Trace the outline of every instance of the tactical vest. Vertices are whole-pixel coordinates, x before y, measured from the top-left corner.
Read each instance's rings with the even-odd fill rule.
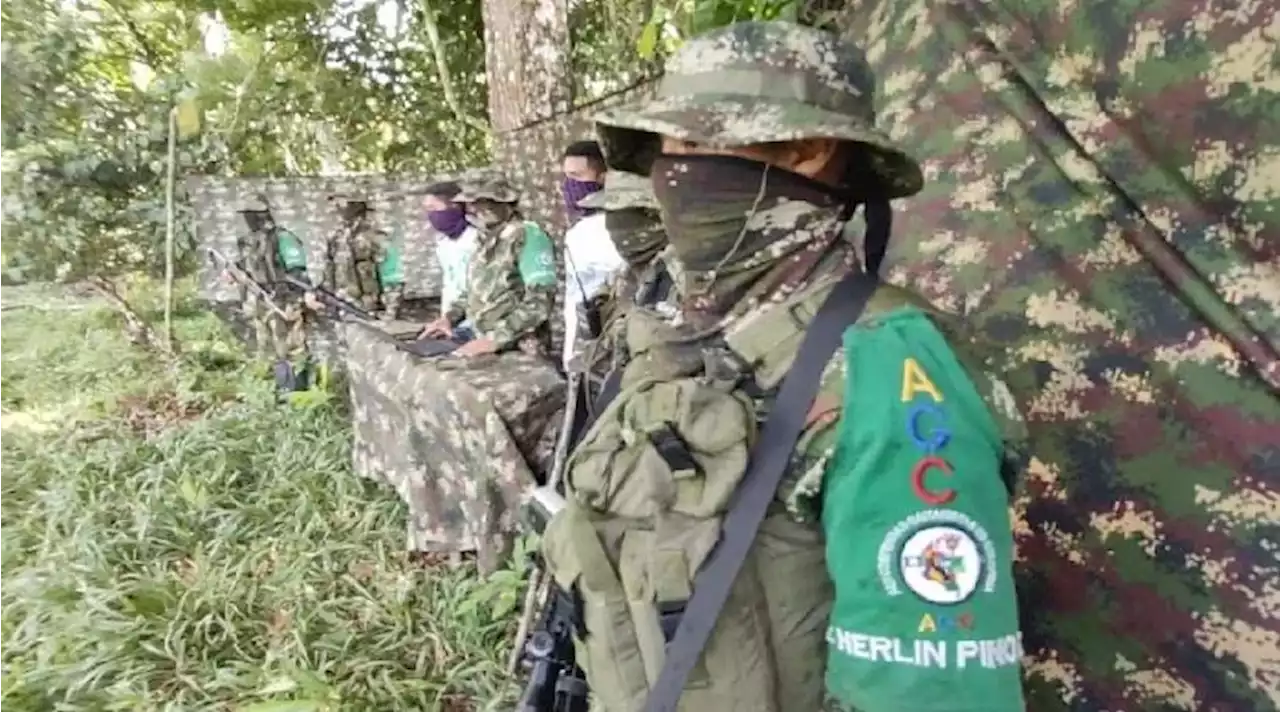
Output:
[[[241,247],[241,257],[246,272],[249,276],[272,292],[279,291],[285,274],[305,275],[306,261],[305,249],[297,236],[285,229],[278,226],[274,226],[268,229],[251,233]]]
[[[246,273],[258,283],[274,288],[280,277],[282,270],[279,259],[278,239],[277,230],[252,231],[243,244],[241,257]]]
[[[672,297],[677,288],[666,259],[656,258],[638,278],[629,272],[616,277],[603,297],[588,307],[597,311],[592,320],[587,309],[577,309],[579,344],[575,356],[581,370],[590,375],[593,389],[598,391],[611,376],[618,375],[627,358],[625,335],[626,316],[633,308],[646,308],[657,311],[667,318],[673,317],[677,310]]]
[[[630,355],[616,396],[590,427],[568,461],[565,479],[567,507],[549,523],[542,546],[548,569],[559,587],[580,598],[576,660],[587,675],[596,709],[612,712],[640,711],[663,666],[666,647],[676,632],[696,575],[716,546],[731,498],[743,477],[770,401],[794,361],[805,331],[834,285],[827,280],[804,289],[727,334],[693,334],[646,310],[637,309],[629,318],[624,342]],[[680,709],[701,712],[804,712],[822,709],[834,591],[826,546],[820,525],[798,521],[775,499],[681,698]],[[915,306],[910,294],[885,286],[874,297],[867,316]],[[897,712],[896,708],[880,707],[862,712]]]

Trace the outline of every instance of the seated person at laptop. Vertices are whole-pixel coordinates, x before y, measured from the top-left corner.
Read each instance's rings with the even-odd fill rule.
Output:
[[[518,192],[502,178],[491,177],[465,182],[454,201],[466,206],[468,219],[479,231],[464,290],[441,317],[427,325],[421,336],[442,341],[439,352],[468,357],[518,349],[526,353],[546,355],[549,351],[550,325],[556,282],[554,244],[539,226],[523,219],[518,210]],[[465,318],[472,326],[475,337],[462,345],[453,331]]]

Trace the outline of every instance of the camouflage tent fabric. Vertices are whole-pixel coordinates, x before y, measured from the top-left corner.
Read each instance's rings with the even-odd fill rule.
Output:
[[[1028,379],[1021,399],[1034,423],[1036,455],[1018,503],[1024,642],[1029,659],[1028,708],[1035,711],[1268,710],[1280,707],[1280,358],[1280,72],[1278,3],[1189,0],[1136,3],[1090,2],[874,0],[855,4],[843,24],[879,74],[883,125],[924,161],[925,192],[896,206],[890,277],[971,318]]]
[[[338,193],[350,193],[364,195],[387,207],[385,219],[391,228],[404,242],[405,298],[439,297],[441,275],[434,252],[434,238],[413,197],[414,192],[429,185],[433,179],[398,179],[378,176],[266,178],[226,178],[197,176],[187,179],[187,189],[195,209],[194,223],[197,239],[202,248],[213,247],[234,260],[236,237],[245,229],[242,217],[236,212],[237,202],[258,192],[266,196],[277,224],[295,233],[307,247],[308,273],[315,284],[320,282],[327,237],[339,228],[337,217],[327,203],[328,196]],[[221,269],[206,253],[202,258],[200,277],[201,297],[210,302],[234,301],[239,297],[234,285],[220,279]]]
[[[343,335],[347,345],[347,369],[354,424],[353,463],[357,474],[392,485],[409,506],[408,545],[412,551],[449,552],[475,551],[482,572],[498,568],[517,527],[516,514],[523,492],[549,471],[565,400],[565,382],[549,360],[516,352],[493,357],[422,359],[398,348],[363,325],[343,324]]]
[[[570,142],[595,138],[591,117],[601,109],[639,98],[652,90],[652,85],[645,83],[578,107],[572,112],[535,122],[513,130],[497,133],[495,137],[495,162],[512,183],[520,190],[522,210],[526,217],[537,222],[553,235],[562,236],[566,228],[564,206],[560,191],[562,153]]]

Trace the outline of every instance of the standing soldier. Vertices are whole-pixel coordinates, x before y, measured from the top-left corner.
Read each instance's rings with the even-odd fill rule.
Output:
[[[336,213],[339,224],[327,241],[322,284],[339,296],[360,306],[371,313],[384,311],[392,317],[398,313],[403,285],[400,252],[373,201],[365,197],[339,194],[329,197],[330,208]]]
[[[378,286],[380,298],[379,310],[380,318],[390,320],[398,319],[401,314],[405,284],[403,253],[403,233],[392,224],[390,205],[386,199],[378,200],[374,207],[374,230],[377,244]]]
[[[285,274],[307,283],[305,248],[300,239],[290,231],[277,225],[265,197],[255,194],[242,202],[238,211],[243,215],[248,231],[238,239],[237,247],[244,271],[266,291],[264,295],[249,286],[242,285],[244,313],[254,326],[255,347],[260,358],[270,353],[276,358],[277,383],[285,390],[292,390],[297,386],[294,361],[306,361],[305,304],[308,300],[303,292],[285,281]]]
[[[575,350],[575,358],[569,371],[585,370],[598,375],[620,366],[625,357],[615,349],[620,346],[625,316],[632,304],[657,310],[674,317],[676,306],[675,277],[678,273],[673,255],[669,249],[657,202],[648,178],[617,170],[607,173],[605,189],[579,200],[577,206],[589,210],[603,210],[605,227],[609,238],[626,265],[625,269],[612,278],[606,295],[599,303],[599,322],[604,326],[600,338]],[[577,327],[583,334],[581,321]]]
[[[627,362],[618,393],[573,451],[565,475],[567,506],[549,523],[541,544],[552,577],[576,594],[578,650],[592,689],[592,710],[788,710],[1022,712],[1020,636],[1014,591],[1007,477],[1017,471],[1024,432],[1007,389],[977,368],[962,325],[934,311],[919,297],[865,275],[857,251],[840,233],[854,209],[914,195],[923,184],[919,166],[874,126],[874,77],[857,48],[829,33],[781,22],[746,22],[689,40],[668,64],[655,98],[596,119],[610,168],[650,176],[668,238],[682,268],[679,315],[674,320],[654,310],[633,309],[626,330]]]

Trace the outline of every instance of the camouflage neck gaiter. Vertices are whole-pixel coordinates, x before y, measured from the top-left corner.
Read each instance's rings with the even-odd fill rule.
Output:
[[[660,216],[651,210],[643,208],[627,208],[607,212],[605,216],[606,229],[619,254],[633,270],[639,270],[648,266],[667,242],[667,238]]]
[[[819,263],[828,258],[853,263],[852,250],[845,250],[839,240],[845,201],[834,189],[795,173],[752,160],[729,156],[663,156],[653,162],[654,187],[669,240],[684,270],[683,312],[692,322],[708,324],[729,318],[781,292],[789,291],[804,281]]]

